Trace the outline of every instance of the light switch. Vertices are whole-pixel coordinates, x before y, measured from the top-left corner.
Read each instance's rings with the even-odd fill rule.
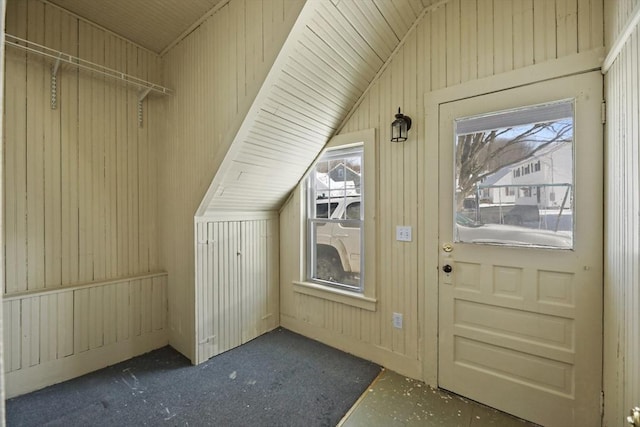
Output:
[[[396,240],[399,241],[404,241],[408,242],[412,241],[412,231],[411,226],[397,226],[396,229]]]
[[[394,328],[401,329],[402,329],[403,325],[403,315],[400,313],[395,313],[394,311],[392,318]]]

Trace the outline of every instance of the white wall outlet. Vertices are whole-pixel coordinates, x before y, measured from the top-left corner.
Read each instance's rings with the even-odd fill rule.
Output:
[[[394,311],[393,315],[392,320],[393,318],[393,324],[394,328],[401,329],[402,329],[403,321],[403,315],[400,313],[395,313]]]
[[[396,240],[399,241],[404,241],[408,242],[412,241],[412,231],[411,226],[397,226],[396,229]]]

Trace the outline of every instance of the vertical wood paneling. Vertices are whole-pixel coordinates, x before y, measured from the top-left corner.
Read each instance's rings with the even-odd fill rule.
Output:
[[[26,53],[13,54],[7,49],[5,60],[5,122],[4,133],[5,137],[4,174],[4,189],[5,201],[4,205],[5,243],[5,287],[3,291],[7,293],[18,292],[27,288],[27,265],[24,261],[27,257],[27,191],[26,160],[27,156],[26,141],[26,132],[27,120],[24,108],[6,108],[10,104],[24,105],[22,101],[26,95]],[[26,2],[12,2],[7,9],[7,31],[22,38],[27,36],[27,23]]]
[[[89,325],[90,312],[89,314],[90,289],[83,289],[74,292],[73,296],[74,304],[73,310],[74,316],[74,334],[74,353],[80,353],[89,349],[90,332]]]
[[[61,282],[61,244],[62,240],[61,231],[61,193],[62,189],[60,180],[61,170],[61,149],[60,128],[61,122],[60,109],[53,110],[49,108],[43,107],[43,138],[45,142],[44,147],[44,193],[45,197],[44,212],[45,276],[45,286],[58,286]],[[59,9],[46,5],[45,10],[45,45],[55,49],[61,50],[61,34],[58,30],[61,24],[62,14]],[[45,88],[50,86],[50,79],[45,66],[44,72]]]
[[[62,147],[61,160],[61,186],[62,190],[61,199],[62,207],[61,211],[62,217],[61,231],[62,249],[62,275],[60,284],[75,283],[79,282],[79,217],[78,213],[79,205],[79,150],[78,127],[79,114],[78,95],[78,70],[67,70],[59,73],[59,95],[58,100],[61,117],[61,143]],[[69,30],[62,32],[62,39],[61,50],[75,56],[78,55],[77,47],[78,23],[76,19],[63,14],[61,26]]]
[[[93,112],[91,108],[91,76],[79,72],[78,96],[79,100],[78,132],[79,136],[78,145],[78,196],[79,206],[78,210],[79,226],[79,280],[84,281],[93,280],[93,255],[91,251],[92,245],[91,238],[93,229],[90,224],[91,212],[91,207],[93,200],[91,189],[92,141],[91,136],[92,116]],[[82,57],[90,56],[91,36],[90,28],[84,23],[79,23],[79,39],[85,43],[79,43],[78,53]]]
[[[447,38],[451,40],[451,43],[447,44],[447,85],[450,86],[461,82],[461,58],[462,56],[460,15],[461,9],[460,0],[451,0],[446,6],[446,24]],[[412,78],[408,76],[406,78]]]
[[[27,254],[29,260],[27,274],[27,288],[31,290],[44,287],[44,252],[45,248],[44,241],[44,141],[43,118],[48,100],[45,94],[49,91],[45,85],[45,62],[41,57],[34,55],[28,55],[26,71],[26,98],[33,101],[26,104],[27,125],[26,130],[27,160],[26,164],[27,180]],[[44,44],[44,5],[40,2],[30,1],[27,6],[27,38],[37,43]]]
[[[103,313],[104,309],[103,305],[104,297],[104,287],[95,287],[88,290],[88,303],[89,307],[88,312],[89,325],[88,323],[89,345],[89,349],[95,349],[103,346],[104,342],[103,340],[104,336],[104,322]]]
[[[606,157],[606,185],[605,251],[604,371],[605,411],[603,426],[619,425],[632,407],[640,405],[640,318],[640,231],[640,167],[640,129],[637,118],[640,114],[640,29],[636,27],[604,79],[607,98]],[[607,18],[607,39],[610,43],[617,38],[636,2],[629,0],[614,2],[605,2]],[[591,27],[598,27],[592,21]],[[580,22],[587,21],[585,16]]]
[[[3,348],[6,349],[4,355],[4,367],[6,372],[20,369],[22,366],[22,343],[21,338],[23,331],[21,320],[21,301],[17,300],[3,303],[3,331],[4,343]]]
[[[7,254],[5,259],[6,277],[5,294],[140,274],[159,267],[155,253],[158,242],[154,231],[157,195],[154,184],[157,159],[150,148],[149,127],[160,122],[161,109],[145,109],[145,128],[139,129],[137,124],[136,89],[62,64],[58,71],[57,109],[50,109],[50,77],[52,62],[39,56],[8,48],[5,74],[8,90],[4,99],[5,107],[6,150],[4,175],[5,195],[5,218]],[[161,64],[156,56],[39,0],[8,2],[7,32],[55,49],[144,78],[159,78]],[[145,101],[146,105],[162,102],[152,95]]]
[[[164,100],[167,122],[159,139],[158,182],[161,199],[172,201],[161,206],[159,224],[162,241],[172,243],[162,245],[164,267],[171,272],[170,302],[172,345],[195,361],[197,357],[193,314],[196,308],[194,289],[194,213],[231,143],[233,135],[231,127],[245,116],[258,90],[304,3],[300,1],[262,0],[231,0],[163,57],[165,85],[175,89],[175,96]]]
[[[118,314],[117,319],[117,326],[116,337],[117,341],[122,341],[127,340],[130,336],[130,331],[129,327],[130,321],[130,300],[129,283],[121,283],[116,285],[116,305]]]
[[[283,321],[319,338],[401,370],[420,359],[425,346],[420,340],[423,311],[419,304],[427,298],[424,294],[426,272],[423,249],[434,242],[422,242],[425,211],[436,205],[438,200],[423,198],[425,148],[435,141],[425,141],[423,98],[426,92],[521,68],[603,46],[603,37],[597,24],[602,25],[602,3],[589,0],[510,0],[497,2],[492,0],[454,1],[427,13],[371,89],[340,132],[344,133],[375,127],[377,137],[377,209],[376,216],[377,256],[376,311],[372,312],[294,292],[289,283],[300,279],[299,255],[301,195],[298,190],[281,211],[281,314]],[[402,144],[389,144],[389,125],[398,106],[413,119],[409,140]],[[396,242],[394,229],[398,225],[413,226],[413,242]],[[403,313],[403,329],[392,328],[392,312]]]
[[[116,295],[117,285],[115,284],[104,286],[102,304],[103,316],[103,325],[104,335],[103,337],[104,345],[109,345],[117,342],[117,316],[118,314],[116,302]]]
[[[478,28],[477,11],[475,2],[468,2],[462,1],[460,4],[460,20],[466,25],[460,25],[461,33],[460,47],[461,77],[461,81],[465,82],[477,78],[477,55],[478,43],[477,30]],[[423,52],[421,48],[418,52],[419,56]],[[424,38],[419,36],[418,42]]]
[[[73,292],[65,292],[57,295],[57,311],[58,315],[56,323],[58,348],[57,353],[57,357],[62,358],[73,354],[74,348],[74,310]]]
[[[277,326],[277,318],[279,310],[278,297],[278,257],[273,255],[277,250],[277,241],[274,237],[278,232],[277,220],[273,219],[260,220],[199,222],[196,227],[198,239],[197,261],[197,290],[198,316],[197,320],[198,363],[248,341]]]
[[[477,15],[478,59],[478,78],[490,76],[494,74],[494,54],[495,46],[493,32],[493,27],[499,27],[499,25],[496,26],[493,21],[494,15],[493,10],[494,6],[492,0],[477,0]],[[441,38],[436,38],[435,43],[441,42]]]
[[[57,314],[58,304],[57,295],[45,295],[40,298],[40,362],[42,363],[57,359],[57,330],[58,312]]]
[[[28,372],[40,372],[43,363],[47,363],[47,381],[59,382],[73,374],[75,367],[66,365],[65,369],[55,370],[70,357],[78,357],[84,353],[106,365],[108,350],[92,354],[93,350],[122,345],[128,358],[135,356],[134,350],[125,346],[132,345],[136,337],[129,332],[130,328],[140,332],[142,340],[152,336],[166,337],[167,281],[166,273],[137,280],[114,282],[92,285],[88,287],[51,290],[11,297],[3,302],[3,326],[5,330],[3,345],[6,349],[4,363],[5,372],[24,376],[25,380],[20,385],[20,390],[32,390],[43,386],[40,374]],[[15,395],[15,390],[9,388],[6,393],[10,396]],[[77,372],[85,373],[84,368],[80,365]],[[149,351],[156,347],[146,347],[142,351]],[[129,304],[130,300],[139,306],[133,307]],[[137,315],[132,315],[134,309]]]

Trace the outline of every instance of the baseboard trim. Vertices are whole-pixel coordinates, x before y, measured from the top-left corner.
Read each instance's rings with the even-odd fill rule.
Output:
[[[168,344],[168,334],[164,329],[149,334],[138,336],[128,340],[94,349],[12,372],[5,373],[5,385],[6,399],[41,389],[47,386],[62,382],[120,362],[164,346]]]
[[[333,332],[290,317],[281,316],[281,325],[282,327],[356,356],[371,361],[400,374],[415,379],[422,380],[422,362],[374,345],[373,344],[355,340],[351,337]]]

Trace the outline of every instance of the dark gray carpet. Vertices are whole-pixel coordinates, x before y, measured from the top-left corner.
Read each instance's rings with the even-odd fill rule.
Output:
[[[283,329],[277,329],[242,346],[215,357],[198,366],[191,366],[188,360],[169,346],[66,382],[6,401],[7,426],[100,426],[164,425],[197,426],[203,425],[226,426],[335,426],[381,370],[379,366]]]

